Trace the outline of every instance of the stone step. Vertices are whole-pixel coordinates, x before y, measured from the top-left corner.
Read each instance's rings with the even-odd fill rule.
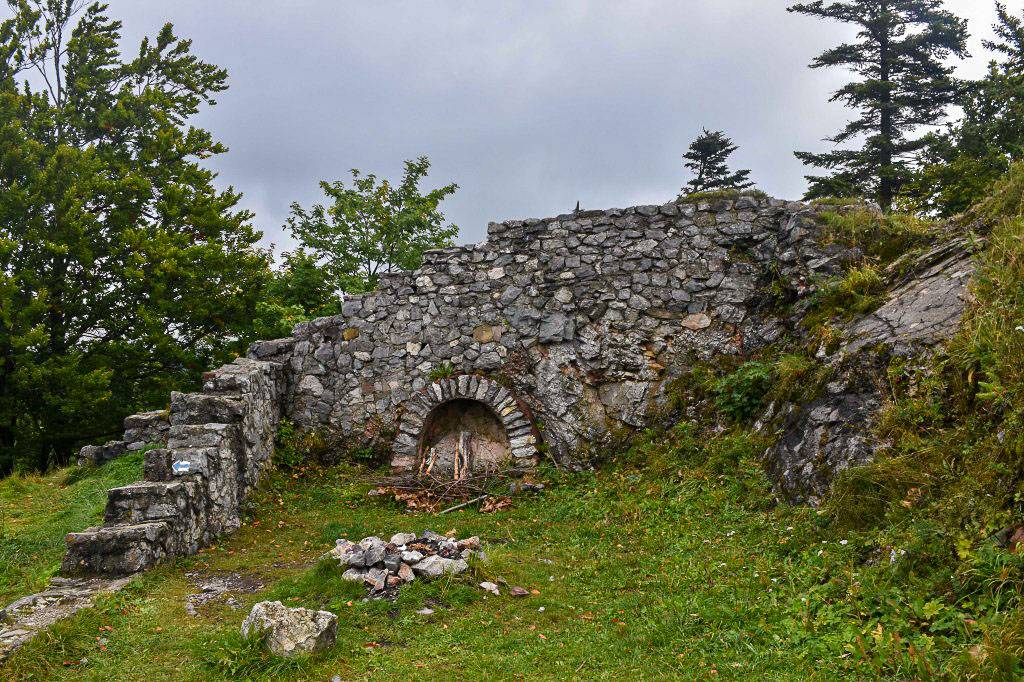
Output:
[[[109,489],[104,521],[109,526],[120,524],[134,524],[163,519],[178,519],[189,515],[197,500],[201,484],[194,480],[178,480],[180,481],[160,482],[141,481],[122,487]]]
[[[108,527],[93,527],[77,533],[71,533],[66,536],[67,551],[61,569],[62,575],[104,575],[108,576],[127,575],[149,568],[169,555],[168,549],[171,539],[171,527],[169,521],[154,521],[145,523],[117,525]]]
[[[228,395],[171,392],[171,426],[184,425],[201,425],[209,423],[236,423],[242,420],[244,412],[244,403],[241,398]]]

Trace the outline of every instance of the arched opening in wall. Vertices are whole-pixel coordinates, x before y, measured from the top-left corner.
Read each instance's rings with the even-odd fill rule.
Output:
[[[489,406],[480,401],[461,398],[445,402],[435,407],[425,419],[419,446],[419,474],[437,479],[463,480],[472,476],[496,472],[507,465],[511,456],[510,441],[502,422]]]

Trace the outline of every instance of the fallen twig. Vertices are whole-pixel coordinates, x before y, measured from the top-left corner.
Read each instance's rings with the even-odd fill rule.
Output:
[[[473,499],[456,505],[448,508],[438,513],[440,514],[445,514],[471,505],[480,501],[484,500],[490,496],[489,494],[485,494]]]

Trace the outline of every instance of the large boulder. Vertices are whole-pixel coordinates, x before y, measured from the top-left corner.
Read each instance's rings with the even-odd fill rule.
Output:
[[[315,611],[303,608],[288,608],[279,601],[266,601],[255,604],[250,613],[243,623],[241,633],[244,638],[260,637],[274,655],[290,658],[299,655],[316,653],[332,646],[336,642],[337,628],[337,615],[326,611]]]

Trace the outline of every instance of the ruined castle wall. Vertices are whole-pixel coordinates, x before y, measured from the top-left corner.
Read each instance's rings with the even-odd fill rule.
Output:
[[[579,442],[618,423],[640,425],[649,402],[685,359],[754,350],[781,337],[786,325],[775,317],[771,289],[799,296],[809,280],[838,272],[847,253],[820,245],[813,207],[746,195],[736,198],[584,212],[547,219],[491,223],[486,243],[428,252],[420,270],[384,276],[377,291],[345,300],[342,314],[297,325],[292,339],[254,344],[249,356],[282,362],[288,368],[285,414],[301,426],[360,432],[373,424],[401,425],[403,403],[430,383],[432,371],[451,365],[454,375],[476,373],[493,377],[525,403],[551,452],[564,459]]]
[[[103,525],[67,535],[67,552],[61,569],[66,574],[124,575],[142,570],[168,557],[193,554],[221,534],[239,528],[242,503],[269,465],[286,385],[283,365],[243,358],[205,375],[202,393],[172,393],[166,447],[145,452],[144,480],[109,491]]]

